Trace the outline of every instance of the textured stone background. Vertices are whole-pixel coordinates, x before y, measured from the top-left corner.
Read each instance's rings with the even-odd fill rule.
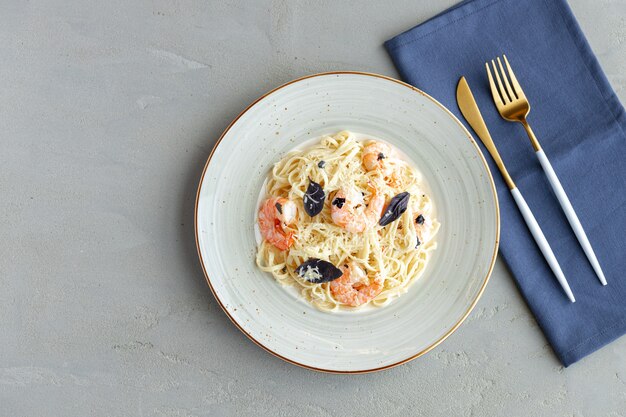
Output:
[[[5,0],[0,7],[0,416],[280,416],[407,415],[450,416],[625,416],[626,404],[626,337],[566,370],[560,366],[518,293],[503,263],[499,261],[485,294],[465,324],[440,347],[412,363],[374,375],[340,376],[314,373],[282,362],[252,344],[229,322],[209,292],[196,257],[192,216],[196,186],[203,165],[218,135],[242,108],[268,89],[299,76],[320,71],[350,69],[396,75],[381,42],[451,5],[456,0],[390,2],[161,0],[157,1]],[[619,96],[626,102],[626,4],[625,0],[572,1],[572,7]]]

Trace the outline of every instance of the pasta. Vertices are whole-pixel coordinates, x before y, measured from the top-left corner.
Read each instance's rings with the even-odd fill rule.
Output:
[[[360,308],[366,305],[381,307],[407,291],[410,285],[420,277],[436,245],[433,239],[440,225],[433,216],[433,204],[423,188],[421,177],[417,170],[391,150],[389,156],[379,152],[378,162],[384,168],[368,170],[365,159],[367,146],[381,142],[359,141],[352,132],[344,131],[331,136],[325,136],[313,147],[303,150],[292,151],[275,164],[265,184],[267,197],[295,203],[296,211],[292,224],[282,224],[283,230],[281,237],[290,236],[288,250],[280,250],[266,238],[258,246],[256,262],[260,269],[271,274],[281,285],[298,287],[302,297],[323,311]],[[388,213],[396,195],[409,192],[405,210],[393,221],[383,227],[379,223],[380,215],[361,232],[350,231],[335,222],[339,217],[336,212],[349,210],[351,207],[341,207],[334,196],[346,188],[361,191],[364,207],[355,206],[355,217],[373,209],[373,199],[383,197]],[[379,283],[378,289],[367,298],[360,297],[358,302],[346,302],[337,290],[343,277],[331,282],[314,283],[298,272],[298,267],[310,259],[321,259],[341,268],[345,272],[348,267],[362,270],[367,276],[366,281]],[[310,217],[305,208],[303,199],[312,183],[320,185],[326,198],[320,213]],[[354,291],[360,290],[365,284],[354,284]],[[276,202],[280,215],[286,216]]]

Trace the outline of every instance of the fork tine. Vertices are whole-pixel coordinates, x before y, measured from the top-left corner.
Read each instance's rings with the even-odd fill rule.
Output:
[[[504,88],[497,68],[494,60],[491,60],[491,62],[495,75],[499,89],[500,94],[505,105],[507,104],[507,99],[510,103],[511,101],[512,100],[508,96]]]
[[[506,87],[506,89],[511,100],[512,101],[516,99],[517,99],[516,95],[511,86],[508,79],[507,74],[504,70],[500,57],[497,57],[497,61],[501,72],[503,81]]]
[[[502,98],[499,93],[496,85],[492,76],[490,68],[488,63],[486,62],[485,64],[488,77],[490,86],[491,94],[492,92],[493,99],[497,107],[499,107],[504,104]]]
[[[517,80],[511,67],[506,56],[506,55],[503,54],[503,56],[508,73],[511,80],[512,85],[518,98],[525,99],[525,96],[523,91],[518,81]]]

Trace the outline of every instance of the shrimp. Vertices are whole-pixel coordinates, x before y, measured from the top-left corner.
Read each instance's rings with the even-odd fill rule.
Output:
[[[262,235],[266,240],[277,248],[284,251],[290,248],[294,242],[294,232],[286,230],[288,226],[295,222],[297,211],[297,207],[295,203],[285,198],[268,198],[262,205],[259,211],[258,217],[259,227]]]
[[[391,155],[393,151],[390,145],[380,142],[373,142],[364,147],[363,152],[362,159],[364,167],[368,171],[379,170],[382,174],[384,178],[392,174],[392,169],[386,161]]]
[[[335,224],[353,233],[360,233],[374,226],[380,220],[385,203],[385,199],[384,195],[380,195],[375,187],[369,184],[372,194],[367,207],[364,202],[363,195],[353,187],[341,188],[335,195],[332,201],[331,210],[331,218]]]
[[[342,267],[343,275],[337,279],[333,280],[330,284],[330,291],[336,300],[349,306],[356,307],[368,302],[380,294],[383,288],[383,280],[377,277],[371,282],[364,270],[353,262]]]

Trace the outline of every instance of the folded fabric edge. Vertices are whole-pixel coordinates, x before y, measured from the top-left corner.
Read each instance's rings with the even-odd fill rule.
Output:
[[[407,45],[425,37],[471,15],[500,2],[501,0],[465,0],[451,7],[419,24],[384,42],[384,45],[389,53],[399,47]]]
[[[542,323],[537,317],[525,293],[524,289],[520,286],[518,281],[514,278],[513,280],[518,290],[532,314],[542,333],[550,345],[555,355],[566,368],[616,340],[626,334],[626,319],[616,322],[607,323],[600,330],[579,343],[575,346],[564,352],[559,352],[558,348],[559,344],[551,337],[552,333],[543,327]],[[508,269],[509,267],[509,261],[505,253],[500,250],[499,252]],[[600,336],[607,337],[599,342],[597,338]],[[514,275],[509,269],[510,273]]]
[[[573,348],[563,353],[559,358],[565,367],[568,367],[584,358],[590,354],[602,348],[623,336],[626,332],[626,319],[606,327],[602,330],[589,337]],[[598,336],[607,337],[600,343],[598,343]]]

